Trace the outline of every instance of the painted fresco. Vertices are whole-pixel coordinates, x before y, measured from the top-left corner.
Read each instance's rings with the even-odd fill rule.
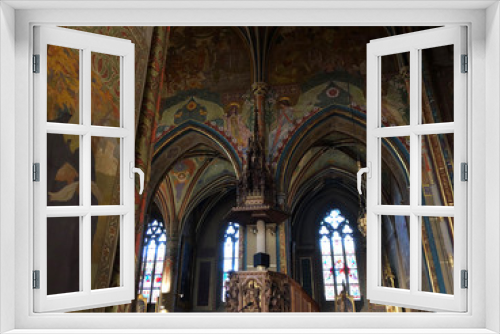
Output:
[[[94,27],[68,27],[66,28],[92,33],[113,37],[126,39],[131,41],[135,46],[135,106],[136,124],[140,112],[140,108],[143,96],[149,56],[150,50],[153,27],[118,27],[112,26],[102,27],[96,26]],[[93,56],[92,63],[93,70],[96,69],[100,74],[104,67],[108,74],[98,76],[108,81],[109,74],[116,73],[117,68],[117,64],[106,64],[105,60],[103,64],[102,57],[107,58],[105,54],[104,56]],[[113,88],[109,88],[108,93],[112,96],[114,92],[118,92],[117,86],[113,86]],[[101,64],[98,63],[101,58]]]
[[[205,161],[206,157],[197,157],[193,158],[189,158],[182,160],[175,164],[171,170],[168,174],[172,187],[173,195],[174,199],[173,199],[176,211],[179,212],[181,206],[185,200],[187,194],[190,187],[190,184],[195,176],[197,171],[200,167]]]
[[[348,172],[354,175],[357,171],[356,161],[349,156],[345,153],[339,150],[328,150],[320,155],[312,164],[308,165],[306,170],[304,172],[299,181],[307,180],[316,175],[321,171],[329,168],[334,167]],[[290,186],[294,186],[293,182]]]
[[[170,44],[167,58],[168,68],[165,78],[165,89],[163,93],[164,98],[172,97],[180,92],[195,89],[207,89],[220,94],[247,90],[252,83],[251,78],[250,59],[248,51],[242,39],[232,27],[173,27],[171,31]]]
[[[351,107],[357,111],[366,112],[365,88],[366,62],[366,44],[372,39],[387,35],[383,28],[363,27],[338,28],[310,27],[284,27],[279,30],[269,54],[269,80],[270,88],[265,102],[268,158],[275,163],[292,136],[302,125],[319,112],[333,106]],[[172,28],[172,41],[167,58],[171,71],[167,71],[159,124],[156,133],[157,141],[175,127],[187,121],[197,122],[210,127],[226,139],[234,148],[241,160],[245,159],[246,145],[251,134],[253,113],[253,98],[250,88],[250,60],[243,42],[235,42],[240,38],[232,29],[214,27],[202,32],[198,28]],[[383,108],[388,123],[396,121],[391,115],[400,111],[405,102],[402,95],[401,77],[396,76],[386,82],[388,91]],[[224,43],[217,41],[223,36],[229,39]],[[221,78],[229,79],[224,85]]]
[[[209,127],[216,131],[230,143],[242,158],[251,132],[253,104],[250,88],[252,83],[251,74],[251,61],[247,47],[235,29],[227,27],[173,27],[171,33],[167,59],[168,69],[165,73],[165,78],[160,111],[160,119],[156,132],[157,140],[166,135],[176,126],[188,121],[197,122]]]
[[[214,159],[214,161],[205,169],[196,182],[196,184],[193,190],[193,194],[197,194],[214,181],[221,178],[226,176],[235,178],[235,173],[234,169],[232,165],[229,161],[220,159]]]

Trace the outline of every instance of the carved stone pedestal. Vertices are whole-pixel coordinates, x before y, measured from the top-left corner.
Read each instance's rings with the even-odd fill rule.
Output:
[[[285,274],[271,271],[246,271],[244,272],[234,272],[230,274],[230,279],[226,284],[227,288],[226,297],[226,312],[319,312],[319,306],[302,288],[297,282]]]

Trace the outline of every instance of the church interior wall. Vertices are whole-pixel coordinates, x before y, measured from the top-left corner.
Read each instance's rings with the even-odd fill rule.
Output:
[[[146,195],[136,197],[136,267],[140,269],[143,233],[151,218],[162,219],[167,229],[168,248],[166,253],[172,289],[161,303],[166,311],[196,312],[223,311],[221,299],[222,236],[227,214],[235,204],[237,182],[242,172],[254,121],[252,83],[265,79],[269,87],[265,102],[266,159],[271,167],[281,206],[293,212],[289,220],[267,230],[266,250],[271,256],[271,270],[286,272],[302,285],[309,269],[310,283],[309,291],[324,311],[333,311],[333,303],[325,301],[320,258],[317,247],[319,223],[328,209],[339,208],[348,220],[356,224],[364,201],[355,192],[354,176],[359,166],[365,164],[366,84],[366,44],[372,39],[413,31],[405,27],[264,27],[266,57],[264,66],[255,61],[261,57],[248,37],[253,27],[72,27],[79,30],[131,39],[136,46],[136,87],[137,161],[144,167],[146,174]],[[386,201],[403,204],[407,201],[409,142],[404,138],[394,138],[383,143],[383,195]],[[404,220],[387,218],[384,222],[386,236],[384,260],[399,287],[406,288],[409,277],[405,250],[409,249],[408,227]],[[407,97],[404,74],[405,58],[398,58],[390,63],[383,101],[383,120],[388,126],[408,122]],[[60,144],[69,152],[57,159],[62,171],[54,183],[54,201],[73,201],[75,173],[66,166],[78,149],[69,137]],[[387,310],[366,302],[366,261],[365,236],[355,227],[356,254],[358,258],[362,299],[355,304],[358,311]],[[240,269],[252,269],[256,242],[253,224],[241,228]],[[104,246],[117,250],[116,231],[112,233],[112,220],[96,239],[95,250]],[[94,59],[97,82],[109,82],[116,85],[112,75],[117,72],[116,64],[103,66],[99,59]],[[117,279],[113,269],[114,255],[104,265],[99,258],[93,264],[108,285]],[[96,92],[103,106],[114,106],[117,96],[111,90]],[[70,117],[67,101],[52,101],[59,111],[58,117]],[[113,182],[103,165],[96,164],[94,170],[102,182]],[[129,312],[135,308],[133,303],[94,311]],[[434,83],[435,95],[449,94],[449,87]],[[425,288],[432,290],[437,278],[423,279]],[[103,143],[95,143],[102,150],[113,149]],[[108,270],[107,276],[100,271],[105,265]],[[444,81],[450,81],[443,69]]]

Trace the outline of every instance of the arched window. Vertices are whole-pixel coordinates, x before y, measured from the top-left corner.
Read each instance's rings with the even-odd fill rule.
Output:
[[[225,283],[229,278],[229,273],[233,271],[237,271],[239,263],[238,261],[239,243],[239,224],[230,222],[227,227],[224,234],[223,253],[223,268],[222,291],[222,301],[225,302]]]
[[[141,271],[138,294],[141,294],[147,299],[148,303],[156,303],[156,300],[159,296],[161,289],[163,267],[166,251],[166,231],[163,223],[156,220],[153,220],[148,224],[145,236],[142,256]]]
[[[360,299],[360,293],[358,272],[354,240],[352,236],[353,231],[350,226],[348,221],[337,208],[328,213],[321,223],[319,232],[320,236],[320,246],[322,257],[322,266],[324,285],[325,297],[327,301],[332,301],[342,292],[344,283],[350,295],[356,300]]]

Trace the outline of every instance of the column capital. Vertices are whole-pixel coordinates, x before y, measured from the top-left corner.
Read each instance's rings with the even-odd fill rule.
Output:
[[[259,95],[263,95],[265,96],[268,91],[269,87],[269,86],[267,83],[263,82],[256,82],[252,84],[252,88],[253,94],[259,96]]]

